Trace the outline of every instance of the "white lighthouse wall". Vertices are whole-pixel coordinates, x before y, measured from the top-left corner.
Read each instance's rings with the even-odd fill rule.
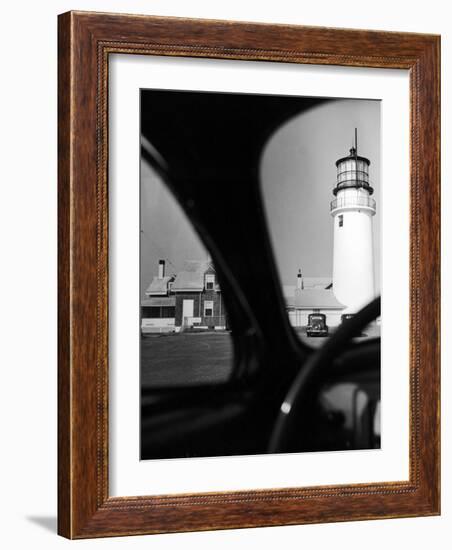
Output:
[[[375,297],[374,265],[373,256],[372,215],[370,211],[354,209],[340,211],[334,217],[334,245],[333,268],[333,291],[338,301],[346,307],[345,313],[355,313]],[[339,224],[342,216],[342,226]]]

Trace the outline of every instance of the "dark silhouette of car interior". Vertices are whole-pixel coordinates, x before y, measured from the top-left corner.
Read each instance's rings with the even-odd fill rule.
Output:
[[[348,318],[316,349],[298,337],[289,321],[271,243],[270,234],[262,197],[259,176],[260,158],[265,145],[274,132],[293,117],[317,105],[318,99],[286,96],[141,90],[141,135],[152,145],[152,149],[141,147],[141,156],[161,177],[181,206],[212,257],[225,302],[233,346],[233,370],[227,382],[185,387],[141,387],[141,459],[242,455],[380,448],[380,437],[374,428],[375,411],[380,399],[380,338],[354,339],[366,326],[380,315],[380,297],[355,315]],[[340,384],[349,384],[355,391],[345,406],[334,406],[327,397]],[[364,392],[368,398],[363,410],[357,410],[357,394]]]

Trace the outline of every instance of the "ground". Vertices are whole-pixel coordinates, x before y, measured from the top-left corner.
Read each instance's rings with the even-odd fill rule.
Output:
[[[176,386],[184,386],[215,382],[216,383],[226,381],[232,369],[232,342],[230,333],[225,331],[191,332],[147,335],[141,338],[141,384],[143,388],[150,388]],[[317,337],[307,337],[305,328],[302,327],[296,330],[302,340],[313,347],[319,347],[325,342],[325,338]],[[366,330],[366,336],[362,338],[379,336],[380,327],[375,325],[371,328]]]
[[[301,340],[311,347],[318,348],[325,342],[325,338],[319,337],[308,337],[306,333],[306,327],[300,327],[295,329],[297,333]],[[365,328],[361,336],[353,340],[359,341],[364,340],[367,338],[373,338],[380,337],[381,329],[380,325],[374,323]],[[333,334],[337,327],[329,328],[329,335]]]
[[[182,386],[214,382],[226,381],[232,369],[232,341],[229,331],[217,331],[215,332],[186,332],[143,336],[141,340],[141,381],[142,387]]]

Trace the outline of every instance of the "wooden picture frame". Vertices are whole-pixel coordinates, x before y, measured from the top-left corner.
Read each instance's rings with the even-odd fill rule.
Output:
[[[58,408],[58,533],[69,538],[80,538],[387,518],[436,515],[440,513],[440,376],[439,372],[440,286],[440,122],[440,38],[433,35],[215,21],[82,12],[70,12],[59,16],[58,195],[59,221],[58,268],[59,313],[58,322]],[[410,73],[410,180],[410,448],[408,481],[216,493],[131,497],[109,497],[108,484],[108,101],[109,55],[113,53],[194,57],[403,69]]]

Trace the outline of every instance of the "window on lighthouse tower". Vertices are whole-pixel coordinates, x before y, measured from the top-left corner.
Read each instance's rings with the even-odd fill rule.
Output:
[[[338,219],[339,227],[342,227],[343,225],[343,216],[342,214],[338,216]]]

